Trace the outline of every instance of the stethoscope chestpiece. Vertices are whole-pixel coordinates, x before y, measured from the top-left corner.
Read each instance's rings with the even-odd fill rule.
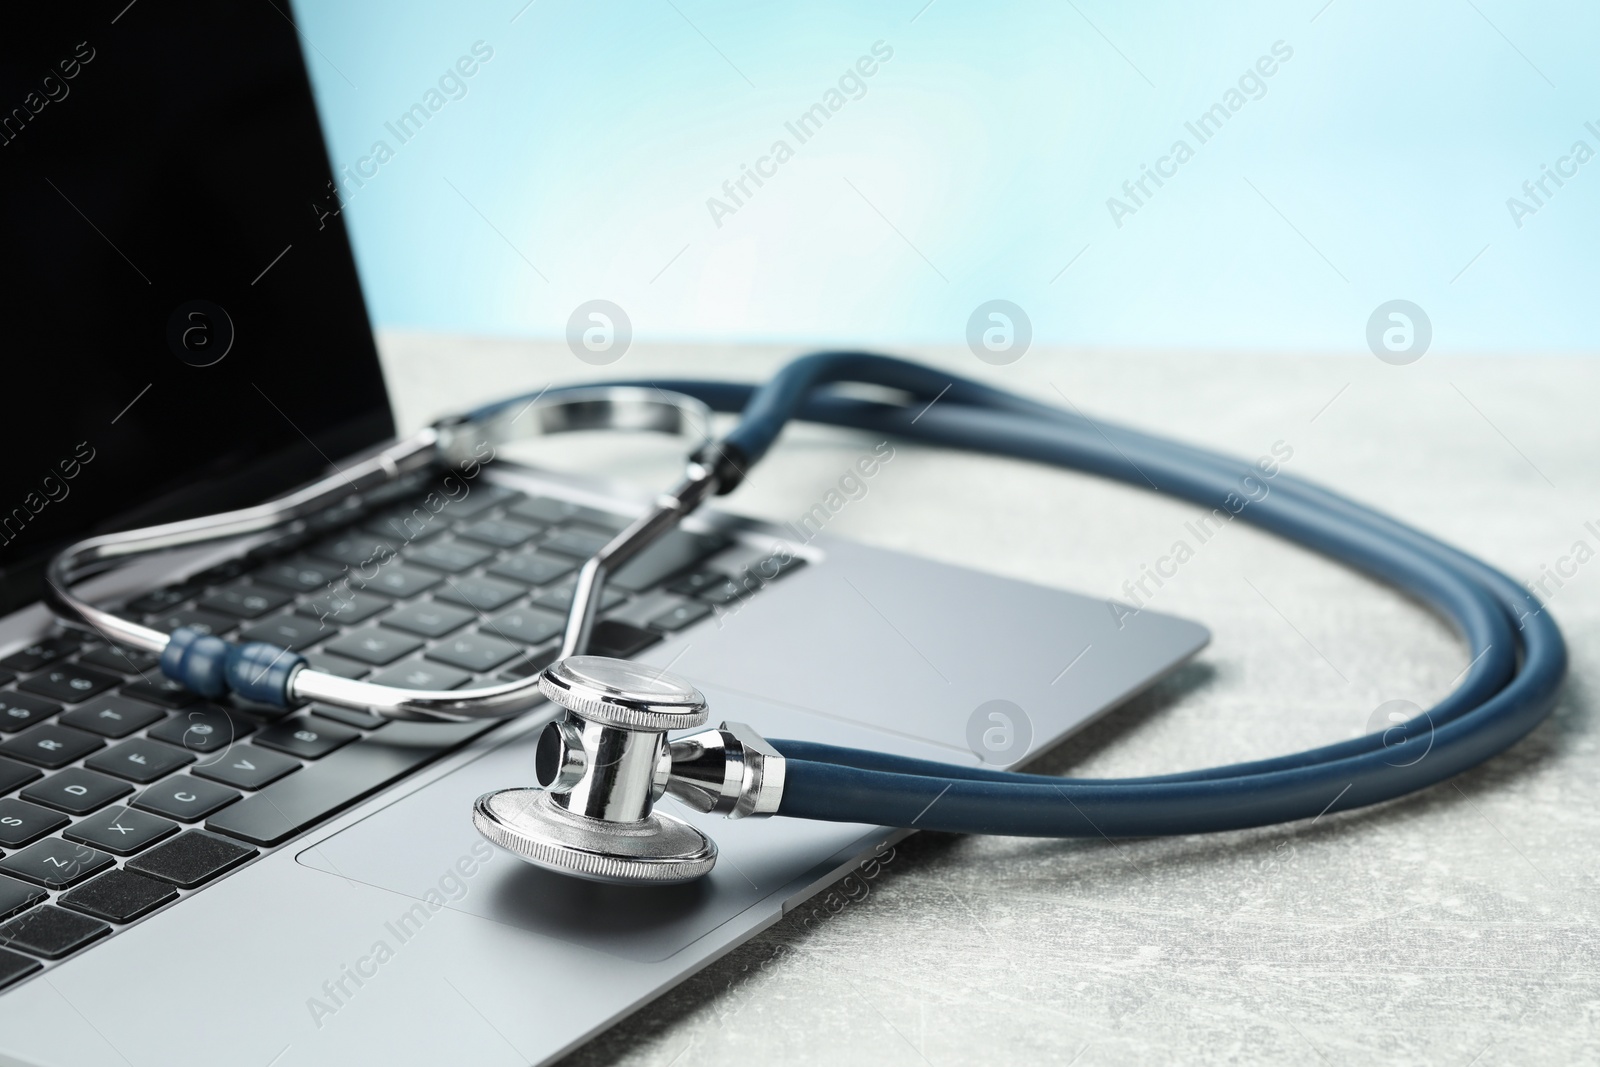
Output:
[[[486,839],[536,865],[571,876],[621,884],[671,884],[707,875],[716,862],[717,847],[706,833],[653,807],[668,790],[694,809],[734,816],[775,814],[782,793],[784,759],[748,727],[731,723],[669,743],[667,732],[703,726],[708,716],[703,695],[684,679],[646,665],[598,656],[572,656],[551,665],[540,677],[539,688],[563,713],[542,731],[535,748],[536,787],[506,789],[482,795],[474,804],[474,824]]]

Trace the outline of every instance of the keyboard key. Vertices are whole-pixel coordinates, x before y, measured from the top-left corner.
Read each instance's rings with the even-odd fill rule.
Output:
[[[198,709],[192,709],[159,724],[148,732],[149,737],[195,753],[209,753],[223,750],[236,741],[254,732],[255,724],[240,716],[230,714],[214,705]]]
[[[227,582],[244,574],[249,570],[251,565],[248,559],[241,557],[226,560],[189,576],[185,581],[186,586],[206,587]]]
[[[42,965],[38,961],[8,950],[0,949],[0,988],[7,986],[41,969]]]
[[[587,651],[589,655],[629,658],[662,640],[659,634],[616,620],[602,620],[594,625]]]
[[[122,683],[123,678],[86,666],[71,664],[63,664],[43,671],[19,684],[19,689],[69,703],[78,703]]]
[[[492,722],[443,724],[391,721],[377,734],[341,748],[324,759],[215,814],[207,822],[206,827],[263,846],[273,846],[373,793],[496,725]]]
[[[564,616],[537,608],[515,608],[493,618],[484,629],[500,637],[530,645],[540,644],[563,633],[566,621]]]
[[[212,782],[186,775],[178,775],[144,791],[132,802],[135,807],[182,822],[192,822],[201,819],[238,799],[240,795],[237,791]]]
[[[9,849],[17,849],[68,824],[69,820],[59,813],[12,798],[0,799],[0,846]]]
[[[513,521],[489,519],[470,524],[459,529],[459,536],[502,549],[516,547],[526,543],[539,533],[542,528]]]
[[[324,646],[324,650],[349,658],[377,666],[385,665],[420,648],[424,642],[411,636],[394,631],[373,626],[347,634]]]
[[[0,927],[0,943],[48,959],[61,958],[109,933],[111,928],[100,920],[50,905],[46,905],[29,911]]]
[[[311,669],[345,678],[360,679],[370,672],[370,667],[341,657],[317,652],[311,652],[304,655]]]
[[[384,625],[429,638],[436,638],[459,628],[475,618],[475,613],[465,609],[431,601],[404,606],[384,619]]]
[[[390,720],[369,711],[340,707],[319,703],[314,703],[309,706],[309,711],[321,717],[326,718],[365,730],[377,729],[386,725]]]
[[[211,611],[196,609],[183,609],[156,617],[150,620],[149,625],[168,634],[179,628],[193,629],[205,634],[219,636],[229,633],[238,626],[238,619]]]
[[[549,648],[531,653],[507,666],[498,677],[504,681],[513,681],[523,679],[542,670],[556,659],[560,650],[559,644],[552,644]]]
[[[469,487],[468,496],[459,499],[443,494],[450,499],[440,517],[452,521],[475,518],[497,505],[523,499],[520,492],[496,485],[480,484]]]
[[[24,672],[36,670],[76,652],[82,645],[82,641],[75,637],[62,635],[41,640],[0,660],[0,666],[13,671]]]
[[[178,892],[170,885],[130,871],[114,869],[62,896],[58,902],[63,906],[112,923],[129,923],[178,898]]]
[[[55,838],[46,838],[0,860],[0,872],[52,890],[65,888],[84,880],[112,864],[112,857],[91,847]]]
[[[567,522],[578,522],[618,533],[633,521],[629,517],[547,497],[531,497],[508,508],[508,514],[548,525],[556,525]]]
[[[9,918],[47,899],[48,895],[44,890],[10,878],[0,877],[0,920]]]
[[[587,559],[595,554],[616,535],[610,532],[590,530],[582,527],[570,527],[558,531],[540,545],[541,549],[561,553],[581,559]]]
[[[446,520],[423,506],[403,506],[378,513],[363,524],[361,528],[391,543],[400,545],[419,544],[444,533],[447,527]]]
[[[310,551],[314,554],[350,567],[367,569],[384,564],[395,557],[399,546],[393,538],[384,537],[365,531],[358,530],[344,533],[314,545]]]
[[[240,789],[256,790],[300,768],[299,762],[269,750],[250,745],[239,745],[194,767],[192,773]]]
[[[712,569],[703,569],[691,572],[677,579],[667,586],[667,591],[685,596],[697,596],[705,590],[717,586],[730,580],[728,574]]]
[[[673,529],[621,567],[610,577],[609,582],[622,590],[638,592],[651,588],[699,563],[707,557],[727,547],[731,542],[726,536]]]
[[[435,593],[436,599],[456,603],[482,611],[493,611],[524,595],[526,591],[521,585],[487,577],[459,577],[447,580],[446,587]]]
[[[292,598],[291,594],[282,590],[241,581],[204,597],[197,602],[199,608],[246,619],[255,619],[290,602]]]
[[[71,826],[63,835],[68,839],[123,856],[130,855],[178,831],[178,824],[155,815],[121,806],[109,808]]]
[[[425,661],[408,661],[394,665],[375,674],[369,680],[373,683],[411,689],[426,690],[446,690],[455,689],[469,680],[470,676],[467,672],[451,667]]]
[[[472,672],[488,671],[517,655],[521,650],[510,642],[480,633],[468,633],[440,642],[424,654],[428,658]]]
[[[705,585],[695,590],[692,595],[714,606],[725,606],[753,591],[760,583],[745,584],[731,577],[723,576],[719,581]],[[675,592],[684,592],[676,584],[668,588]]]
[[[358,738],[360,734],[355,730],[340,724],[307,716],[297,716],[265,728],[255,739],[255,744],[269,747],[303,759],[318,759]]]
[[[239,635],[240,640],[263,642],[294,651],[304,649],[319,640],[337,632],[337,627],[330,622],[320,622],[297,615],[280,615],[243,629]]]
[[[123,742],[86,760],[85,767],[115,775],[142,784],[152,782],[194,761],[193,753],[143,738],[135,738]]]
[[[88,814],[133,791],[133,787],[125,782],[82,768],[68,768],[37,782],[23,790],[19,795],[25,800],[47,805],[72,815]]]
[[[432,542],[426,545],[408,550],[407,557],[409,562],[457,575],[493,557],[495,553],[489,549],[454,540]]]
[[[518,582],[530,586],[544,585],[574,571],[579,565],[577,561],[568,557],[553,555],[545,555],[535,552],[523,552],[512,556],[488,569],[488,574]]]
[[[200,700],[199,696],[175,680],[162,676],[154,676],[130,683],[120,690],[124,695],[172,709],[186,708]]]
[[[157,589],[129,601],[125,606],[126,613],[137,616],[148,615],[167,611],[194,596],[198,590],[194,585],[180,584]]]
[[[712,608],[703,602],[695,601],[686,601],[649,620],[649,625],[653,628],[670,633],[674,633],[711,614]]]
[[[343,574],[342,568],[332,563],[301,557],[296,559],[271,562],[257,570],[253,576],[256,581],[295,593],[312,592],[323,588]]]
[[[398,563],[389,563],[379,568],[374,578],[365,582],[357,577],[352,577],[350,583],[352,587],[399,599],[408,599],[427,591],[442,582],[442,576],[436,572]]]
[[[38,770],[10,760],[0,758],[0,793],[7,793],[42,776]]]
[[[0,754],[19,759],[50,769],[63,767],[102,747],[105,743],[103,739],[85,732],[49,723],[42,723],[34,726],[0,744]]]
[[[575,579],[568,579],[538,593],[532,599],[533,604],[560,613],[564,617],[571,607],[575,585]],[[603,589],[601,600],[601,610],[608,610],[626,600],[626,595],[608,586]]]
[[[0,731],[10,732],[19,730],[47,718],[61,710],[60,704],[25,694],[9,692],[0,692]]]
[[[148,875],[183,889],[191,889],[239,865],[258,854],[256,850],[197,830],[188,830],[176,838],[159,846],[128,862],[125,869]]]
[[[139,649],[101,645],[80,656],[82,662],[125,674],[140,674],[158,668],[159,658],[156,654]]]
[[[781,551],[749,565],[745,568],[746,584],[756,586],[770,582],[805,566],[806,561],[790,552]]]
[[[113,738],[124,737],[165,717],[168,713],[162,709],[117,695],[106,695],[95,699],[82,706],[62,715],[60,720],[63,724]]]
[[[329,593],[313,598],[302,604],[295,611],[299,615],[324,622],[329,626],[348,626],[358,624],[390,608],[393,604],[390,600],[370,594],[341,589],[338,593]]]

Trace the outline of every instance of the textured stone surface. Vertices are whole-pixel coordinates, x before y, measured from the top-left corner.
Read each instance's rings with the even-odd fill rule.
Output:
[[[568,1057],[567,1064],[849,1064],[1061,1063],[1550,1064],[1600,1061],[1600,858],[1592,694],[1599,679],[1600,560],[1583,565],[1551,599],[1571,646],[1574,672],[1557,715],[1505,756],[1419,796],[1305,823],[1215,836],[1119,842],[913,837],[875,871],[778,925]],[[1398,515],[1529,580],[1600,524],[1600,364],[1577,359],[1434,359],[1399,368],[1360,358],[1033,352],[1011,368],[988,368],[960,349],[918,353],[966,373],[1103,416],[1252,457],[1282,439],[1296,450],[1287,467]],[[1209,542],[1160,591],[1154,606],[1206,622],[1215,640],[1189,667],[1047,757],[1046,767],[1083,776],[1153,773],[1285,752],[1361,733],[1378,704],[1401,697],[1425,705],[1447,692],[1467,661],[1452,633],[1410,600],[1236,523]],[[1165,551],[1197,510],[1135,490],[1020,464],[901,446],[898,457],[830,527],[843,536],[1107,597]],[[387,334],[382,348],[405,425],[504,391],[597,376],[559,345]],[[800,427],[725,506],[750,515],[789,520],[820,496],[870,439]],[[759,379],[791,350],[638,346],[602,376],[723,375]],[[569,444],[540,455],[551,465],[591,465],[654,485],[672,475],[671,450]]]

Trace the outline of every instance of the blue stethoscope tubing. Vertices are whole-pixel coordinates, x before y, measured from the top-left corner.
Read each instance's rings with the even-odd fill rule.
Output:
[[[1421,716],[1383,732],[1270,759],[1157,776],[1115,779],[1062,778],[956,765],[798,740],[771,741],[789,761],[780,814],[811,819],[970,833],[1046,837],[1133,837],[1225,831],[1298,820],[1380,803],[1443,781],[1504,751],[1553,711],[1566,670],[1567,652],[1560,630],[1535,597],[1502,572],[1389,516],[1282,471],[1236,516],[1409,593],[1451,622],[1473,656],[1456,689]],[[762,386],[694,379],[624,382],[685,393],[719,412],[742,412],[739,423],[722,442],[724,460],[741,471],[758,462],[790,419],[873,431],[921,443],[1021,459],[1093,473],[1218,509],[1259,471],[1245,461],[1097,420],[909,361],[861,352],[823,352],[797,359]],[[905,403],[864,400],[830,391],[840,382],[882,386],[906,394]],[[471,413],[478,418],[527,399],[517,397]]]

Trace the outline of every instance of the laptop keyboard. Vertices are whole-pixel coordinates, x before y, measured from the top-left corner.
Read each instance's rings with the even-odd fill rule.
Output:
[[[434,724],[388,721],[368,713],[314,704],[291,711],[203,700],[162,676],[154,656],[62,632],[0,658],[0,988],[18,981],[181,899],[491,729],[499,723]],[[122,612],[166,632],[188,625],[234,640],[264,641],[300,651],[315,669],[404,688],[452,689],[528,677],[554,659],[581,562],[630,521],[629,517],[494,485],[481,485],[439,509],[439,494],[391,503],[342,529],[275,543],[127,602]],[[589,652],[629,658],[756,590],[798,562],[787,556],[769,558],[724,535],[676,530],[616,573],[608,584]]]

